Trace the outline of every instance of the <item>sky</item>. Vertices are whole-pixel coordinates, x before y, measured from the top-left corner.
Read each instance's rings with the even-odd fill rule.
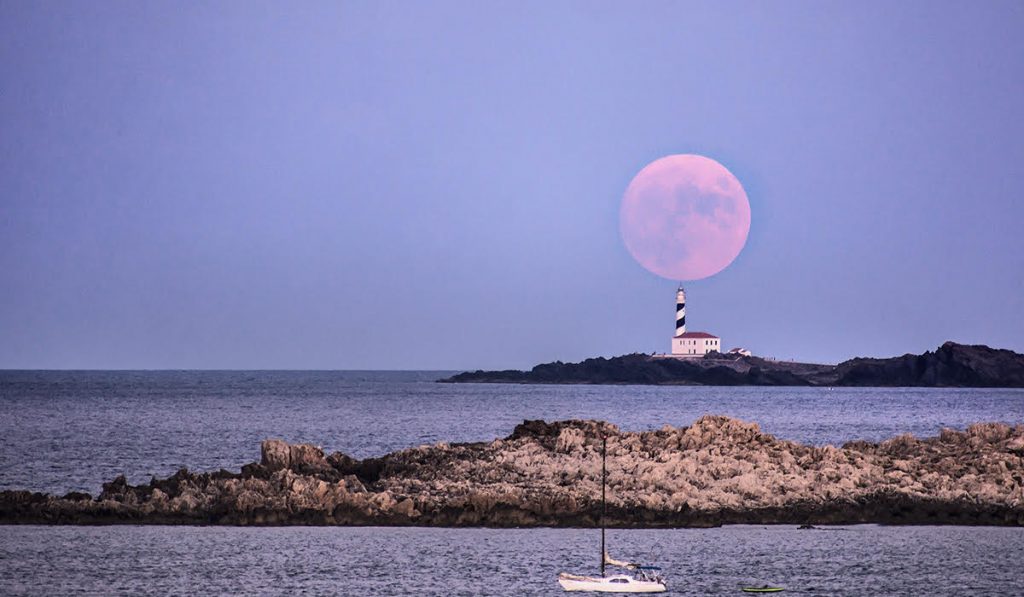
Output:
[[[273,2],[0,2],[0,7],[0,368],[201,369],[435,369],[522,368],[549,361],[667,350],[674,330],[676,282],[653,275],[632,259],[619,235],[619,209],[626,186],[645,165],[668,154],[694,153],[719,161],[741,181],[751,204],[750,234],[736,261],[715,276],[686,284],[688,326],[764,356],[818,362],[922,352],[949,340],[1024,350],[1024,21],[1024,2]]]

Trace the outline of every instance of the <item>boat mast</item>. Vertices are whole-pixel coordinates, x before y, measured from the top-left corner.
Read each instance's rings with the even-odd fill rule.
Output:
[[[600,518],[601,528],[601,559],[600,568],[602,577],[605,577],[605,555],[606,551],[605,542],[605,531],[606,499],[605,491],[606,481],[606,450],[607,438],[602,436],[602,505]]]

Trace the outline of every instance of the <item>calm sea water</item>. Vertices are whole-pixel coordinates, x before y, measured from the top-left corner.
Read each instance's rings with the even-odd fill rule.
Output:
[[[931,436],[945,426],[962,428],[976,421],[1024,422],[1024,390],[717,388],[606,386],[451,385],[433,383],[443,372],[4,372],[0,372],[0,489],[21,488],[59,493],[71,490],[98,491],[101,483],[123,473],[137,483],[187,466],[195,470],[236,469],[259,458],[259,440],[270,437],[313,443],[360,457],[438,441],[476,441],[505,436],[523,419],[599,418],[611,421],[630,431],[688,424],[703,414],[724,414],[760,423],[763,429],[780,437],[818,444],[885,438],[906,432]],[[24,527],[0,527],[0,595],[148,594],[529,595],[561,594],[554,579],[559,571],[595,572],[597,532],[571,529],[270,528],[161,527]],[[791,527],[609,531],[613,555],[652,561],[665,567],[673,594],[738,594],[740,584],[776,584],[792,592],[821,595],[1024,594],[1019,562],[1024,561],[1024,529],[953,527],[890,528],[867,525],[838,530],[798,531]]]
[[[224,468],[237,471],[242,465],[259,459],[259,441],[276,436],[291,442],[308,442],[359,457],[381,455],[394,450],[441,441],[481,441],[506,436],[524,419],[596,418],[611,421],[628,430],[656,429],[665,424],[688,425],[703,414],[724,414],[759,423],[765,431],[787,439],[818,444],[838,444],[855,439],[879,440],[907,432],[920,436],[936,434],[944,426],[960,428],[978,421],[1024,422],[1024,390],[920,389],[717,388],[713,387],[460,385],[434,383],[451,372],[245,372],[189,371],[129,372],[36,372],[0,371],[0,489],[28,489],[62,494],[72,489],[96,494],[102,483],[124,473],[134,482],[146,482],[151,475],[166,476],[183,467],[203,471]]]
[[[0,593],[7,595],[190,595],[194,594],[355,595],[563,595],[556,582],[558,572],[596,573],[599,537],[594,530],[525,529],[519,530],[383,528],[46,527],[6,527],[0,545]],[[769,584],[785,587],[786,594],[833,595],[1021,595],[1024,529],[975,527],[883,527],[868,525],[803,532],[794,528],[737,526],[714,529],[609,531],[612,555],[655,561],[663,567],[673,595],[740,595],[739,586]]]

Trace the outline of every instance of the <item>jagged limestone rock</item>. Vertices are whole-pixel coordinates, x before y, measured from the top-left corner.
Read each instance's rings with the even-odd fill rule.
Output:
[[[507,438],[472,444],[440,444],[398,451],[381,457],[356,460],[338,452],[327,457],[317,447],[268,439],[261,444],[261,463],[246,465],[240,474],[224,472],[199,474],[183,469],[168,478],[133,487],[122,476],[106,484],[96,500],[84,494],[59,497],[16,491],[0,492],[0,523],[367,524],[530,526],[596,526],[600,512],[602,439],[607,439],[608,525],[645,527],[706,526],[727,523],[803,523],[1024,524],[1024,425],[975,424],[962,431],[943,429],[937,437],[920,439],[906,434],[878,443],[858,441],[839,446],[805,446],[763,433],[758,425],[719,416],[704,416],[688,427],[665,426],[656,431],[626,432],[602,421],[523,422]]]

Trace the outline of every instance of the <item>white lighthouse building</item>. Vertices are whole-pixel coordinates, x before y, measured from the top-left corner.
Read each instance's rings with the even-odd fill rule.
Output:
[[[677,357],[701,357],[712,352],[721,352],[721,338],[705,332],[686,332],[686,300],[684,288],[680,285],[677,291],[676,300],[676,317],[675,334],[671,341],[671,355]]]

